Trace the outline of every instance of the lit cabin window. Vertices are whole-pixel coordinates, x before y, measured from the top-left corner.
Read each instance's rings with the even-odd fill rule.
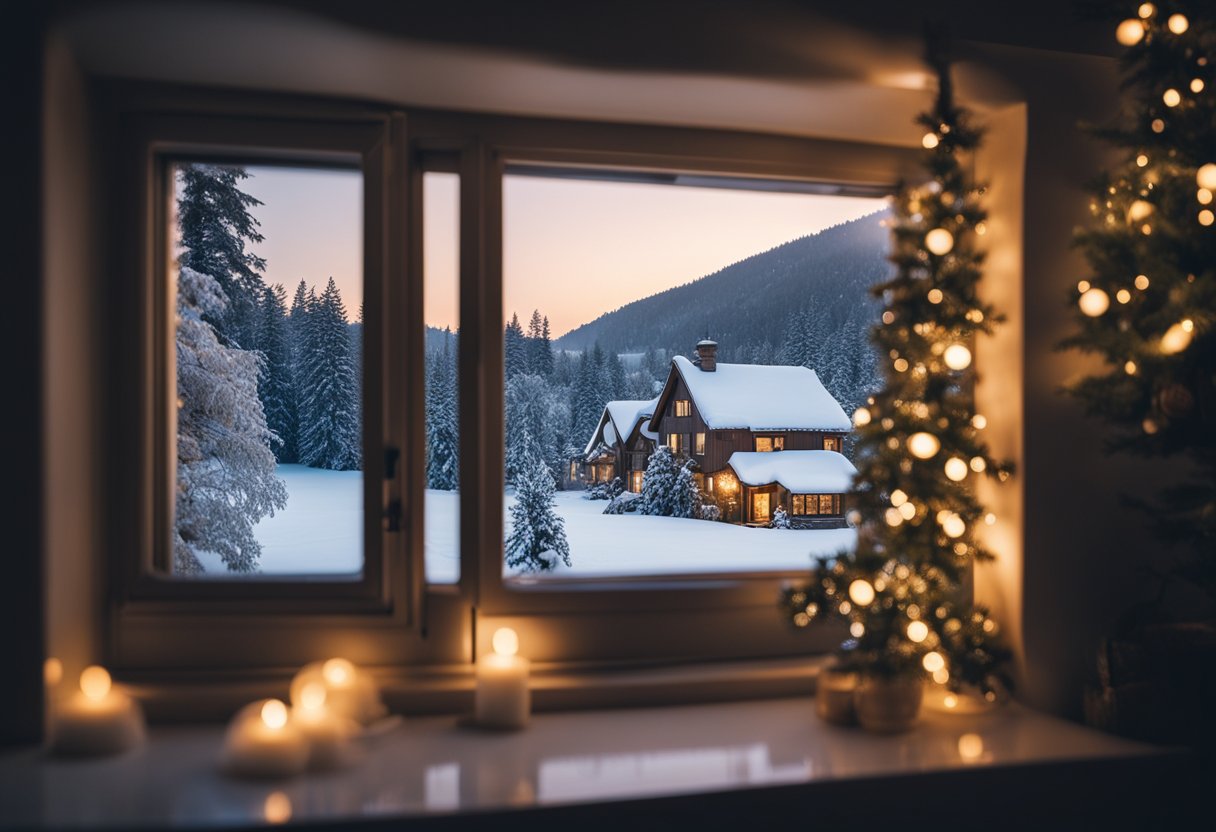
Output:
[[[683,446],[681,434],[672,433],[668,435],[667,440],[668,447],[669,447],[673,454],[680,454]]]
[[[837,436],[825,436],[823,440],[823,449],[832,451],[841,452],[841,439]]]
[[[759,436],[755,438],[755,451],[760,452],[770,452],[783,450],[784,446],[784,436]]]
[[[695,436],[695,453],[698,455],[705,455],[706,434],[703,432],[698,432]]]
[[[676,400],[674,403],[674,416],[679,417],[686,417],[691,415],[691,404],[689,400]]]

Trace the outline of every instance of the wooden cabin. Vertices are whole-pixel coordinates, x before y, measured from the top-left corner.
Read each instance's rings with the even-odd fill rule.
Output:
[[[696,461],[702,491],[722,508],[726,521],[757,525],[769,524],[778,506],[782,506],[796,526],[811,528],[844,527],[845,496],[857,471],[842,453],[844,437],[852,427],[849,418],[812,369],[790,366],[719,364],[716,360],[717,343],[707,339],[697,344],[695,361],[676,355],[647,427],[677,454]]]
[[[644,473],[650,456],[656,446],[657,435],[648,429],[647,423],[653,413],[657,398],[646,401],[623,400],[608,402],[595,431],[582,454],[581,461],[572,463],[572,470],[577,471],[577,480],[586,486],[609,481],[619,476],[626,490],[640,493]]]

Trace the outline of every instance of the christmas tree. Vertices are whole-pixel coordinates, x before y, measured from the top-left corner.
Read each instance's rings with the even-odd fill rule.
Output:
[[[856,551],[820,561],[808,585],[787,590],[782,599],[794,625],[804,627],[820,617],[837,616],[847,621],[851,638],[842,645],[841,664],[866,676],[915,678],[925,674],[954,691],[971,684],[992,701],[1006,680],[999,667],[1007,654],[993,643],[997,625],[962,589],[972,565],[992,558],[976,532],[992,518],[975,494],[974,483],[979,476],[1007,479],[1009,466],[992,458],[983,437],[986,420],[974,411],[972,353],[976,336],[990,331],[1000,318],[977,294],[983,259],[978,243],[986,230],[981,187],[971,180],[965,157],[979,145],[981,134],[953,101],[948,65],[934,47],[929,58],[940,76],[935,108],[921,116],[926,182],[902,189],[896,200],[891,256],[895,275],[873,289],[884,305],[881,321],[870,333],[882,356],[882,387],[854,414],[857,474],[850,515],[859,532]]]
[[[555,483],[544,460],[532,456],[522,468],[516,483],[516,502],[510,507],[511,529],[505,541],[505,557],[507,566],[527,571],[548,571],[556,568],[559,559],[567,566],[571,565],[570,551],[564,528],[564,521],[555,510]]]
[[[1070,388],[1091,413],[1111,424],[1110,448],[1118,451],[1174,460],[1170,484],[1153,499],[1137,501],[1148,511],[1162,539],[1175,544],[1170,561],[1159,563],[1163,588],[1173,576],[1204,587],[1209,598],[1216,599],[1216,231],[1216,92],[1212,72],[1216,64],[1216,23],[1194,3],[1120,4],[1111,9],[1117,39],[1127,48],[1121,59],[1125,92],[1124,111],[1117,126],[1097,132],[1121,151],[1122,161],[1096,182],[1091,206],[1094,222],[1077,236],[1091,269],[1068,299],[1076,314],[1077,332],[1064,344],[1101,356],[1105,365]]]

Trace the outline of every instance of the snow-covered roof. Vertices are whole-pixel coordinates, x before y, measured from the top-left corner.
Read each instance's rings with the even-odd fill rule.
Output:
[[[688,387],[700,414],[710,428],[717,429],[849,431],[852,423],[839,404],[823,385],[814,371],[804,367],[730,364],[718,363],[712,373],[702,370],[685,357],[677,355],[672,359]]]
[[[778,483],[793,493],[843,493],[849,491],[857,471],[853,464],[839,452],[826,450],[789,450],[770,452],[734,452],[727,463],[742,483],[753,487]]]
[[[634,428],[640,420],[647,419],[653,414],[657,398],[645,401],[621,400],[608,402],[596,432],[589,441],[585,453],[591,449],[601,432],[602,426],[603,441],[609,445],[615,445],[619,441],[627,441]],[[657,440],[657,435],[648,429],[648,423],[642,427],[642,434],[652,441]]]

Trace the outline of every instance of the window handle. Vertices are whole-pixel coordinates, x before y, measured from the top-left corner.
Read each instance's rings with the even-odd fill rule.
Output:
[[[387,446],[384,451],[384,479],[391,480],[395,478],[397,466],[400,456],[400,449],[394,446]]]

